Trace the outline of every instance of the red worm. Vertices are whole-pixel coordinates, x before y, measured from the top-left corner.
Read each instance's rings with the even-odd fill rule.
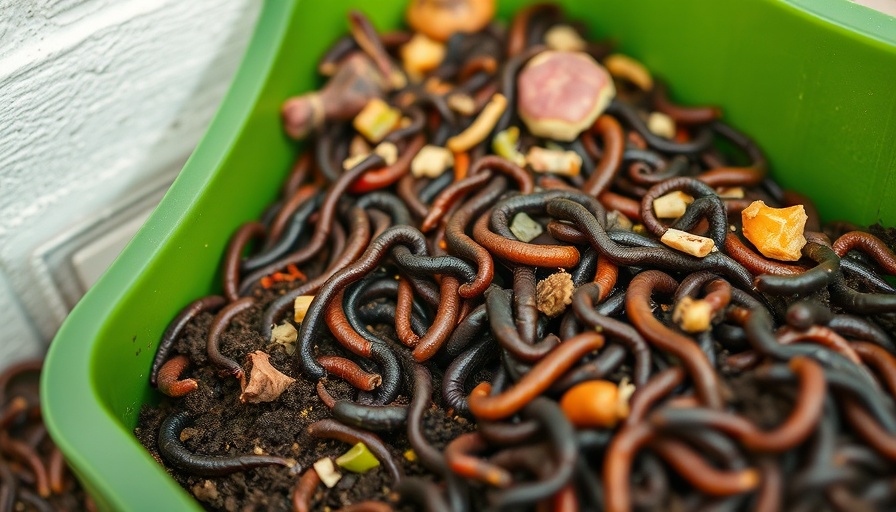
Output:
[[[27,399],[21,396],[15,396],[6,403],[0,413],[0,430],[8,428],[13,423],[17,421],[23,413],[29,409],[29,403]]]
[[[510,262],[531,266],[571,268],[579,262],[579,250],[572,246],[550,245],[537,245],[508,239],[496,234],[490,230],[488,225],[491,212],[485,212],[475,223],[473,229],[473,236],[475,240],[489,251],[493,255]]]
[[[659,271],[651,270],[639,273],[629,285],[626,296],[626,311],[631,322],[643,336],[659,349],[668,352],[681,360],[693,379],[697,394],[703,403],[713,409],[721,409],[724,405],[720,390],[721,388],[718,375],[705,354],[695,341],[667,327],[653,316],[653,310],[650,304],[651,297],[654,292],[673,294],[678,285],[677,281],[667,274]]]
[[[440,304],[432,324],[425,334],[416,345],[413,351],[413,357],[418,362],[426,361],[435,355],[451,334],[456,323],[459,311],[460,299],[458,294],[459,284],[457,279],[446,275],[442,280],[440,288]]]
[[[317,471],[312,468],[308,468],[296,482],[292,496],[293,512],[311,512],[311,501],[321,481]]]
[[[527,170],[504,158],[496,155],[488,155],[482,157],[475,161],[469,172],[471,176],[487,171],[494,171],[505,175],[515,181],[522,194],[531,194],[534,190],[534,181],[531,174]]]
[[[426,216],[421,224],[421,231],[425,233],[430,231],[437,226],[453,205],[468,193],[480,187],[489,181],[493,175],[490,171],[485,171],[479,173],[470,175],[461,180],[453,182],[441,192],[433,201]]]
[[[346,506],[335,511],[336,512],[393,512],[394,508],[390,504],[381,501],[367,500]]]
[[[605,498],[605,512],[630,512],[632,508],[630,492],[631,480],[631,469],[634,458],[640,449],[651,440],[654,434],[652,429],[647,423],[641,423],[630,426],[625,426],[613,437],[605,452],[603,464],[603,483]]]
[[[511,58],[523,52],[528,47],[528,35],[530,22],[536,15],[539,17],[544,16],[551,17],[559,14],[559,9],[556,5],[543,3],[536,3],[519,10],[513,18],[507,34],[507,57]]]
[[[720,118],[722,114],[721,110],[717,107],[711,106],[680,106],[670,101],[666,85],[658,80],[655,80],[655,84],[652,96],[653,105],[656,110],[669,116],[677,123],[688,125],[699,124],[704,124]]]
[[[712,169],[695,176],[696,179],[712,187],[749,186],[759,185],[765,177],[766,173],[764,165],[759,166],[739,167],[725,167]]]
[[[620,212],[632,221],[641,221],[641,207],[638,201],[618,194],[611,191],[603,191],[597,198],[602,205],[610,211],[615,210]]]
[[[270,224],[267,245],[271,245],[279,239],[284,229],[299,206],[321,189],[316,185],[304,185],[297,189],[282,206]]]
[[[390,451],[379,437],[367,431],[345,425],[333,419],[324,419],[316,422],[307,427],[308,434],[317,438],[325,438],[338,440],[352,445],[363,442],[371,452],[387,470],[396,482],[402,479],[404,475],[402,468],[397,465]]]
[[[234,233],[229,242],[225,253],[222,271],[224,296],[229,302],[233,302],[239,299],[240,265],[242,254],[248,245],[253,239],[261,238],[265,235],[266,229],[264,225],[258,222],[249,222],[244,224]]]
[[[335,406],[335,400],[326,389],[324,383],[324,379],[322,379],[317,382],[316,387],[317,394],[320,399],[329,409],[333,409]]]
[[[759,473],[754,467],[728,471],[722,471],[709,464],[689,446],[679,441],[671,439],[654,439],[649,446],[696,489],[711,496],[726,496],[752,491],[759,483]]]
[[[49,486],[52,492],[56,494],[61,494],[65,492],[65,474],[67,468],[64,457],[61,451],[57,446],[53,445],[48,460],[47,469]]]
[[[157,386],[159,390],[166,395],[172,397],[181,397],[197,389],[199,383],[194,379],[190,378],[181,380],[180,376],[190,363],[189,357],[185,355],[176,355],[165,363],[159,370],[157,380]]]
[[[598,303],[607,298],[612,291],[617,281],[619,272],[619,267],[603,254],[599,254],[597,262],[597,265],[593,282],[599,286]]]
[[[582,188],[583,192],[594,197],[598,197],[609,188],[622,162],[625,145],[625,133],[618,121],[610,115],[600,115],[592,128],[593,132],[600,136],[603,142],[603,154]]]
[[[896,357],[883,347],[872,343],[860,341],[850,342],[849,345],[859,356],[863,360],[865,364],[875,369],[878,375],[884,382],[892,395],[896,396]]]
[[[27,465],[30,469],[35,479],[35,488],[40,497],[47,498],[51,493],[49,478],[47,468],[36,451],[26,443],[10,438],[7,432],[2,432],[0,435],[0,449],[9,455],[18,459]]]
[[[364,391],[371,391],[382,383],[382,377],[378,374],[366,372],[359,366],[351,360],[337,356],[320,356],[316,359],[329,373],[344,380],[354,387]]]
[[[796,275],[804,273],[806,269],[796,265],[791,265],[777,262],[766,259],[752,250],[744,244],[736,234],[732,233],[727,233],[725,241],[725,253],[749,270],[754,275],[770,274],[775,275]]]
[[[292,168],[289,175],[285,181],[282,190],[283,197],[291,197],[298,189],[308,176],[311,169],[312,159],[312,152],[308,151],[304,151],[298,158]]]
[[[489,396],[492,386],[486,382],[481,383],[473,389],[468,399],[470,410],[477,418],[494,421],[505,418],[519,411],[534,398],[550,387],[554,381],[585,355],[601,348],[604,343],[604,337],[594,332],[584,332],[560,344],[537,363],[514,385],[499,395]]]
[[[358,194],[375,190],[386,187],[397,181],[409,171],[412,160],[425,144],[426,140],[424,135],[420,134],[414,137],[395,162],[391,165],[378,169],[374,169],[366,172],[349,187],[349,193]]]
[[[896,254],[893,253],[882,240],[869,233],[857,231],[852,231],[841,236],[833,243],[833,250],[838,256],[842,257],[852,250],[859,249],[870,256],[890,275],[896,275]]]
[[[450,442],[445,448],[444,455],[449,468],[458,475],[488,484],[494,487],[505,488],[511,485],[513,481],[512,474],[507,470],[495,464],[490,463],[473,455],[488,450],[488,442],[477,432],[462,434]]]
[[[776,332],[778,341],[782,344],[789,344],[799,342],[812,342],[826,347],[840,354],[849,359],[858,365],[862,365],[862,360],[846,340],[830,328],[823,326],[813,325],[805,330],[796,330],[789,326],[783,327]]]
[[[344,289],[336,294],[334,298],[325,310],[325,321],[331,332],[340,344],[347,349],[357,355],[364,357],[370,357],[371,351],[371,346],[370,342],[357,333],[349,322],[342,308],[342,303],[344,295]]]
[[[575,226],[551,219],[547,225],[547,232],[555,239],[562,242],[578,245],[585,245],[589,243],[588,237],[577,228]]]
[[[219,348],[220,340],[233,318],[255,305],[255,298],[250,296],[242,298],[227,305],[219,311],[209,328],[206,346],[209,361],[226,373],[233,376],[239,380],[243,377],[244,371],[241,365],[232,359],[225,356],[221,353]]]
[[[413,289],[408,279],[402,278],[399,279],[395,311],[395,328],[397,336],[402,343],[409,347],[415,347],[421,338],[411,329],[411,320],[413,301]]]
[[[625,427],[633,427],[641,422],[653,405],[664,398],[682,383],[686,375],[684,369],[680,367],[670,367],[651,378],[645,385],[638,387],[632,396],[629,403],[629,413],[624,422]]]
[[[714,496],[727,496],[751,491],[759,484],[760,478],[759,472],[754,468],[748,468],[726,471],[720,470],[707,463],[705,459],[683,442],[671,439],[654,439],[649,446],[659,455],[696,489],[706,494]]]
[[[551,498],[550,509],[554,512],[577,512],[580,510],[580,506],[576,492],[576,488],[574,484],[567,484]]]
[[[762,477],[762,480],[756,498],[754,511],[759,512],[778,512],[781,508],[781,502],[784,491],[784,486],[783,477],[780,465],[772,459],[763,459],[758,463]]]
[[[861,437],[877,452],[891,460],[896,460],[896,437],[888,432],[860,405],[853,398],[849,397],[841,402],[846,417],[855,432]]]

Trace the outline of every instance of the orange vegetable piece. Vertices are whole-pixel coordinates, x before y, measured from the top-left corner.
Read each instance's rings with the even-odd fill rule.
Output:
[[[796,261],[800,259],[802,249],[807,242],[804,236],[805,224],[808,218],[803,205],[797,205],[785,208],[774,208],[766,206],[763,201],[757,200],[742,211],[743,232],[745,237],[755,246],[760,253],[767,257],[783,261]]]
[[[577,428],[613,428],[619,420],[628,416],[629,410],[627,398],[615,383],[604,380],[585,381],[570,388],[561,398],[560,405],[567,417]]]

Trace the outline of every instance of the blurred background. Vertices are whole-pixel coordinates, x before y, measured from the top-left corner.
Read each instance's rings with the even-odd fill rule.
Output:
[[[237,68],[261,6],[261,0],[0,0],[0,330],[0,370],[18,361],[42,355],[67,313],[125,245],[161,198],[206,129]]]

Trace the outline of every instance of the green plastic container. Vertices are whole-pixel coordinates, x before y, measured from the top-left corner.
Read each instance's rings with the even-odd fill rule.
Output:
[[[229,236],[240,223],[255,218],[274,197],[299,149],[282,134],[278,109],[286,97],[319,86],[314,64],[327,47],[347,29],[345,14],[351,6],[365,10],[380,30],[401,25],[405,1],[267,0],[240,70],[208,132],[155,212],[100,281],[87,293],[63,325],[50,349],[43,375],[44,417],[50,432],[99,506],[106,510],[201,510],[199,506],[147,452],[132,434],[141,405],[159,399],[146,378],[159,338],[170,319],[189,301],[220,289],[218,267]],[[638,58],[669,83],[674,97],[683,102],[721,104],[727,120],[756,139],[769,156],[773,173],[783,185],[815,198],[825,219],[841,218],[860,223],[896,224],[896,19],[843,0],[676,0],[585,0],[562,2],[571,16],[589,23],[594,38],[613,37],[622,51]],[[500,15],[505,19],[525,2],[500,0]]]

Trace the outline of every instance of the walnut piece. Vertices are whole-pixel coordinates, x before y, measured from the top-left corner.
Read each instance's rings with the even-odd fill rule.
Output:
[[[270,402],[276,399],[296,380],[285,375],[271,365],[268,354],[262,351],[258,350],[246,356],[251,366],[250,376],[248,382],[243,381],[240,401],[244,403],[253,403]]]
[[[538,310],[550,317],[555,317],[564,311],[568,305],[572,302],[572,297],[574,286],[571,275],[565,271],[561,271],[550,276],[539,282],[536,287],[536,302]]]

